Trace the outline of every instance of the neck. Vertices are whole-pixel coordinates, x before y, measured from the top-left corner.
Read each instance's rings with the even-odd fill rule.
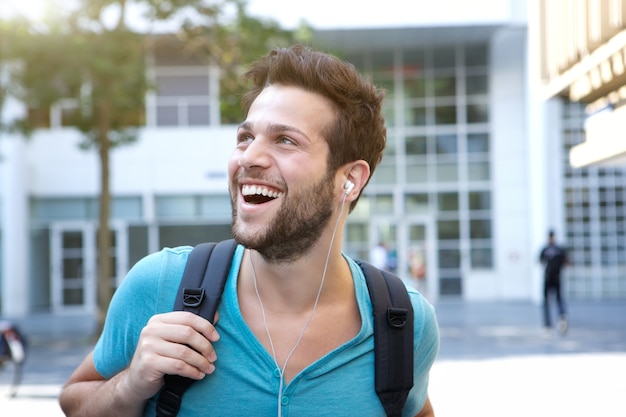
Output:
[[[310,311],[322,296],[329,294],[341,294],[340,288],[345,284],[345,277],[350,278],[350,289],[352,285],[349,268],[341,253],[342,240],[345,217],[342,203],[341,208],[332,221],[332,229],[326,228],[320,237],[307,253],[299,256],[295,260],[281,262],[271,259],[264,258],[261,254],[253,250],[248,250],[247,255],[251,261],[242,263],[242,277],[248,277],[246,287],[251,290],[254,283],[256,293],[259,289],[268,299],[267,305],[273,308],[283,308],[290,313],[301,310]],[[326,280],[327,275],[332,279]]]
[[[313,308],[318,292],[320,293],[320,300],[325,303],[332,300],[341,293],[341,289],[349,279],[351,285],[351,276],[348,265],[338,247],[336,255],[332,250],[326,265],[326,252],[322,255],[311,255],[305,259],[285,264],[267,263],[260,254],[252,250],[247,250],[241,265],[240,286],[249,293],[254,293],[254,279],[256,274],[256,284],[267,308],[273,311],[286,313],[290,314],[309,311]]]

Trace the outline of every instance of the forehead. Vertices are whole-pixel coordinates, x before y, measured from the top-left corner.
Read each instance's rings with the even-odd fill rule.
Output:
[[[266,124],[290,126],[306,135],[311,137],[322,136],[323,131],[334,122],[336,115],[334,103],[322,95],[298,87],[277,85],[270,85],[265,88],[253,102],[249,110],[246,121],[258,128]]]

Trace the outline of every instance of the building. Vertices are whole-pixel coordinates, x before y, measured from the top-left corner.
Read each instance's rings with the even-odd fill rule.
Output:
[[[567,167],[567,147],[573,139],[563,132],[581,132],[583,112],[559,99],[546,101],[534,88],[533,68],[537,65],[536,44],[529,42],[526,1],[510,0],[504,7],[483,10],[481,21],[448,21],[404,27],[364,29],[325,29],[314,32],[314,45],[340,54],[388,90],[385,108],[388,125],[388,146],[382,162],[347,224],[345,248],[350,255],[367,259],[370,248],[384,240],[393,255],[397,273],[408,279],[409,254],[420,250],[426,264],[426,294],[433,302],[449,297],[467,300],[540,300],[541,277],[538,252],[550,227],[569,242],[577,228],[588,230],[593,214],[578,219],[567,211],[574,201],[590,210],[607,209],[601,200],[589,201],[567,186],[568,176],[586,178],[586,174]],[[112,178],[115,273],[118,282],[139,258],[162,247],[228,238],[231,220],[225,167],[235,139],[235,126],[219,126],[217,71],[199,64],[166,59],[154,60],[150,73],[159,88],[146,99],[147,122],[137,144],[115,150],[112,155]],[[96,155],[78,150],[79,133],[63,125],[62,108],[53,108],[50,117],[50,128],[38,131],[30,141],[5,134],[0,141],[2,156],[0,195],[2,199],[0,241],[2,315],[18,315],[36,311],[95,311],[95,296],[98,165]],[[605,185],[587,187],[613,202],[612,221],[621,218],[622,231],[611,235],[615,245],[608,248],[593,240],[583,244],[614,260],[617,275],[593,275],[589,271],[605,271],[602,259],[590,258],[591,265],[573,266],[568,273],[573,280],[568,293],[580,298],[626,297],[623,217],[624,186],[616,180],[610,193]],[[4,117],[24,110],[21,104],[12,100],[5,106]],[[613,169],[615,179],[624,171]],[[574,245],[575,261],[580,253]]]
[[[562,159],[552,167],[560,172],[560,181],[552,187],[563,198],[561,218],[574,266],[568,273],[569,292],[574,296],[599,299],[624,297],[626,293],[626,211],[624,205],[626,198],[626,143],[621,126],[624,122],[624,101],[626,94],[626,1],[560,0],[534,0],[529,3],[529,55],[534,61],[531,76],[534,108],[542,110],[535,117],[544,128],[535,132],[537,136],[560,147]]]

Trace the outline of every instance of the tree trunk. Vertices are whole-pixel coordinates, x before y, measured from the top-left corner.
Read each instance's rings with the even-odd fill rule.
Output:
[[[100,106],[100,119],[98,129],[98,139],[101,177],[100,181],[99,216],[99,223],[97,236],[98,244],[98,265],[97,288],[97,302],[98,306],[97,323],[98,327],[97,334],[101,332],[104,324],[110,301],[113,295],[114,289],[112,261],[112,237],[109,225],[110,215],[110,164],[109,160],[111,145],[109,137],[110,115],[110,105],[106,103]]]

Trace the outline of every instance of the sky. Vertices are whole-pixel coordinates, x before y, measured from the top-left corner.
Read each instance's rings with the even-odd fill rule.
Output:
[[[249,12],[254,15],[270,17],[279,22],[284,28],[295,29],[304,18],[314,29],[344,29],[416,26],[457,25],[465,23],[498,23],[509,21],[516,16],[524,13],[526,0],[382,0],[318,0],[302,2],[291,0],[248,0]],[[71,0],[0,0],[0,14],[16,12],[36,18],[40,17],[57,2],[62,4]]]
[[[515,0],[385,0],[317,0],[297,3],[292,0],[248,0],[249,11],[255,15],[272,17],[286,28],[295,28],[303,17],[314,29],[369,28],[450,24],[475,23],[479,22],[491,23],[509,20],[513,14],[520,11],[513,9],[525,6],[525,1]]]

